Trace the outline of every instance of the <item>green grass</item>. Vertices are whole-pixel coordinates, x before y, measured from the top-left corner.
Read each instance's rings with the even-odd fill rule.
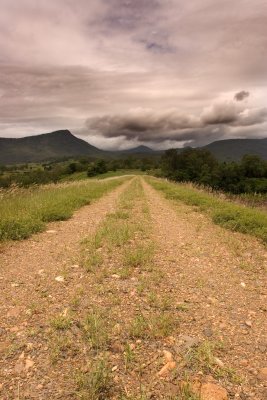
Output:
[[[18,240],[25,239],[37,232],[44,230],[47,222],[63,220],[69,219],[75,210],[99,198],[125,181],[125,178],[100,182],[96,181],[86,181],[74,183],[53,185],[54,184],[28,189],[20,189],[16,188],[0,192],[0,241],[7,240]]]
[[[195,188],[189,185],[172,183],[160,179],[148,178],[148,182],[156,189],[164,192],[165,196],[170,199],[181,201],[188,205],[198,207],[199,210],[208,214],[214,223],[230,230],[252,235],[267,243],[267,213],[258,209],[236,204],[226,200],[224,200],[215,195]]]
[[[219,379],[224,379],[229,380],[234,383],[240,383],[240,378],[237,374],[235,370],[226,366],[217,364],[216,360],[218,360],[215,355],[221,348],[221,344],[208,341],[204,341],[196,347],[191,348],[186,356],[187,360],[187,365],[191,370],[196,371],[201,371],[205,374],[210,374],[214,376]]]
[[[107,317],[103,313],[98,310],[92,310],[86,317],[83,325],[83,329],[86,337],[91,347],[96,350],[102,350],[106,348],[109,340],[108,332],[107,327]]]
[[[56,330],[66,330],[70,328],[72,323],[72,322],[69,318],[62,315],[60,315],[56,317],[50,322],[52,328],[53,328]]]
[[[92,180],[93,179],[103,180],[104,179],[114,177],[118,177],[126,175],[142,175],[145,173],[139,170],[129,169],[122,169],[124,170],[110,171],[109,171],[103,174],[96,175],[96,176],[92,178],[88,178],[87,173],[86,171],[78,172],[71,174],[73,175],[64,176],[61,181],[64,182],[76,181],[88,179]]]
[[[131,267],[139,267],[147,265],[152,259],[153,257],[154,252],[154,248],[151,244],[147,245],[140,244],[135,247],[136,248],[130,249],[126,249],[124,255],[124,265]]]
[[[110,393],[112,386],[112,380],[110,371],[106,361],[102,359],[96,362],[92,363],[90,370],[86,373],[81,373],[76,376],[76,378],[78,389],[78,397],[83,400],[104,400],[110,398]]]
[[[168,336],[178,329],[179,323],[177,317],[170,312],[162,312],[158,313],[153,313],[147,316],[145,316],[141,313],[136,316],[131,323],[129,329],[129,333],[130,337],[135,338],[148,339],[163,338]]]

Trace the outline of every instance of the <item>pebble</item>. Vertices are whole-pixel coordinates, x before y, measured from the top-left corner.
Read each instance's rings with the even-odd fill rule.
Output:
[[[58,282],[64,282],[65,280],[66,279],[62,276],[58,276],[54,279]]]
[[[206,337],[210,337],[213,336],[213,332],[211,328],[205,328],[203,331],[203,332]]]
[[[34,366],[34,361],[29,358],[27,360],[26,358],[25,367],[26,371],[27,371]]]
[[[220,358],[214,357],[214,362],[220,367],[224,367],[224,363],[219,359]]]
[[[252,327],[252,321],[248,320],[246,322],[245,320],[245,325],[248,327]]]
[[[263,367],[265,368],[260,369],[258,374],[257,376],[259,380],[263,381],[267,381],[267,367]]]
[[[226,390],[222,387],[216,384],[212,383],[206,383],[201,386],[200,394],[202,400],[228,400],[228,395]]]

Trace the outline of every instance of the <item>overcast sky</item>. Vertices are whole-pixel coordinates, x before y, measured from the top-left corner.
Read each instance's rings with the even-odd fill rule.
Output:
[[[48,132],[59,129],[68,129],[96,146],[107,149],[131,147],[142,144],[158,148],[204,145],[215,140],[239,137],[267,137],[267,0],[261,0],[37,0],[0,0],[0,137],[18,137]]]

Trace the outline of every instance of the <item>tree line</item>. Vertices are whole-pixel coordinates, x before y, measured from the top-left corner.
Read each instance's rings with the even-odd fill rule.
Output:
[[[161,168],[163,176],[179,182],[192,182],[210,187],[215,190],[219,190],[235,194],[246,193],[267,193],[267,162],[255,155],[244,155],[240,162],[219,162],[208,150],[188,148],[179,153],[174,149],[167,150],[162,157],[161,164]]]

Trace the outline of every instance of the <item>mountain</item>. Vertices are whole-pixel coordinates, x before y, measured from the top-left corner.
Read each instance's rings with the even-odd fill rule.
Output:
[[[126,157],[130,155],[135,155],[141,158],[148,156],[159,157],[164,151],[155,151],[148,147],[143,145],[127,150],[114,152],[101,150],[91,145],[87,142],[74,136],[69,130],[60,130],[55,132],[34,136],[30,136],[22,138],[0,138],[0,164],[8,164],[36,162],[83,156],[88,156],[94,158],[111,158]],[[267,161],[267,138],[263,139],[233,139],[216,141],[207,145],[202,148],[210,151],[215,157],[221,161],[238,161],[246,154],[256,154]],[[184,149],[176,149],[180,152]]]
[[[207,145],[202,148],[210,151],[218,160],[223,161],[237,161],[241,159],[245,154],[253,154],[267,160],[267,138],[262,139],[232,139],[216,141]]]
[[[51,160],[75,156],[97,156],[102,154],[102,151],[83,140],[78,138],[71,134],[71,132],[67,130],[60,130],[54,132],[21,138],[0,138],[0,164],[9,164],[33,162],[40,162],[46,160]]]
[[[132,148],[125,150],[121,151],[124,153],[133,154],[148,154],[155,153],[155,151],[148,147],[143,145],[141,145],[134,148]]]

